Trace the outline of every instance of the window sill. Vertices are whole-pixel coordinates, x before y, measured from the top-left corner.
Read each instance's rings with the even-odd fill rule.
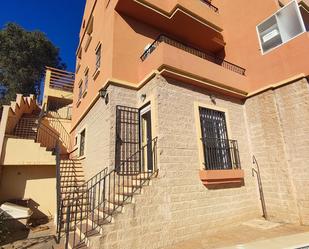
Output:
[[[82,160],[86,158],[86,156],[84,155],[82,156],[80,156],[76,159],[81,160]]]
[[[232,169],[228,170],[200,170],[199,174],[200,178],[200,179],[205,187],[210,188],[234,187],[239,187],[244,185],[244,171],[240,169]]]
[[[93,79],[95,80],[98,76],[100,73],[100,68],[96,69],[96,70],[93,75]]]

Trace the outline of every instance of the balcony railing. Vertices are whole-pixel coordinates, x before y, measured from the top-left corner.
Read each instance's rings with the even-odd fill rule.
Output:
[[[218,13],[219,11],[219,9],[210,2],[212,1],[206,0],[202,0],[200,1],[207,5],[210,9],[214,10],[213,11]]]
[[[50,70],[50,78],[49,87],[53,89],[70,92],[73,92],[74,82],[75,78],[75,74],[74,73],[61,70],[53,68],[49,68],[48,66],[47,70]]]
[[[213,138],[200,138],[203,144],[204,154],[204,164],[206,170],[218,170],[237,169],[241,168],[239,155],[238,144],[236,140],[232,140]]]
[[[165,35],[160,35],[144,52],[141,56],[140,58],[143,62],[159,45],[159,44],[163,42],[171,46],[173,46],[184,51],[194,55],[211,62],[221,66],[236,73],[243,75],[245,75],[245,69],[214,55],[209,52],[205,52],[187,45],[174,39],[170,38]]]

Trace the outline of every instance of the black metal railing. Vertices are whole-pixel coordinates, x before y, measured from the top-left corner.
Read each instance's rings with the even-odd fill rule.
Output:
[[[201,51],[201,50],[192,47],[174,39],[168,37],[168,36],[164,35],[160,35],[144,52],[141,56],[140,59],[143,61],[158,47],[161,42],[162,44],[162,42],[177,48],[194,55],[211,62],[221,66],[229,70],[242,75],[245,75],[246,69],[243,68],[225,60],[224,59],[217,56],[210,52]]]
[[[209,8],[213,10],[213,11],[218,13],[219,11],[219,9],[215,6],[212,4],[210,0],[201,0],[201,2],[202,2],[208,6]]]
[[[60,121],[58,117],[53,117],[52,121],[51,119],[49,126],[50,125],[52,129],[54,129],[58,133],[57,135],[65,148],[68,150],[71,148],[71,139],[69,134],[66,129],[63,125],[61,121]]]
[[[62,145],[63,143],[64,142],[60,139],[59,134],[57,134],[54,130],[43,123],[40,123],[38,127],[36,138],[36,140],[35,141],[39,143],[48,150],[54,152],[56,148],[58,142],[59,140]]]
[[[47,70],[45,71],[50,71],[49,87],[56,90],[66,91],[69,92],[73,92],[75,76],[75,73],[71,72],[64,71],[59,69],[47,67]]]
[[[62,200],[61,185],[61,176],[60,165],[61,159],[60,157],[61,153],[60,148],[58,143],[57,143],[55,151],[56,157],[56,185],[57,211],[57,216],[56,233],[60,235],[61,231],[62,217],[62,213],[61,204]],[[58,242],[60,242],[60,237],[58,237]]]
[[[217,170],[236,169],[240,169],[241,167],[239,153],[237,140],[232,140],[213,138],[200,138],[203,144],[204,154],[204,164],[206,170]]]
[[[64,222],[68,222],[69,221],[64,221],[64,212],[67,212],[66,208],[67,208],[70,202],[74,202],[74,201],[78,196],[83,194],[86,189],[90,189],[91,188],[101,179],[107,175],[108,169],[107,167],[102,170],[80,186],[77,186],[74,191],[74,192],[69,194],[65,196],[62,196],[60,191],[61,187],[60,182],[60,160],[58,165],[57,163],[59,175],[59,206],[57,206],[57,212],[58,216],[57,221],[57,241],[59,242],[61,237],[62,227],[63,229]],[[75,218],[73,217],[71,216],[71,218]]]
[[[144,149],[151,145],[152,150],[153,166],[152,170],[144,169],[141,167],[133,174],[131,170],[127,172],[123,169],[127,168],[123,165],[121,172],[115,169],[106,174],[97,175],[94,177],[89,185],[83,185],[80,193],[73,194],[73,200],[69,202],[66,207],[65,238],[65,249],[69,248],[69,240],[71,249],[87,243],[87,237],[93,234],[100,232],[101,226],[112,221],[113,214],[121,210],[125,202],[130,201],[135,193],[140,190],[145,183],[158,171],[157,166],[157,138],[154,138],[151,142],[141,148],[138,154],[141,154]],[[131,157],[137,154],[135,152]]]

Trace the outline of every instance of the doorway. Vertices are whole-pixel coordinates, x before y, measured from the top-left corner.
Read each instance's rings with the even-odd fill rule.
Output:
[[[140,136],[141,156],[141,170],[144,171],[152,172],[153,170],[153,155],[152,140],[152,136],[151,115],[151,107],[149,103],[147,106],[143,107],[140,111]]]

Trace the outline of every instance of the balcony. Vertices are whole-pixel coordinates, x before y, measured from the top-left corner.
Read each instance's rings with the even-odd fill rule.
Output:
[[[232,94],[245,96],[248,91],[248,86],[247,77],[245,77],[245,69],[221,58],[217,57],[213,53],[202,51],[193,47],[161,34],[148,48],[141,56],[141,64],[139,74],[139,78],[141,79],[154,70],[158,70],[162,74],[185,82],[189,82],[194,84],[206,86],[211,89],[215,90],[228,92]]]
[[[75,76],[75,74],[70,72],[65,71],[53,68],[47,67],[46,69],[44,87],[43,104],[46,104],[46,106],[50,103],[55,103],[65,105],[72,103],[73,95],[73,91]]]
[[[146,1],[136,0],[129,1],[125,0],[118,0],[117,4],[115,9],[119,12],[138,20],[165,33],[177,36],[181,39],[213,52],[217,52],[223,49],[225,45],[222,34],[223,28],[221,17],[219,13],[219,9],[206,0],[194,0],[190,1],[184,0],[172,0],[168,1],[154,0],[144,0]],[[201,34],[203,34],[204,39],[201,39]]]

